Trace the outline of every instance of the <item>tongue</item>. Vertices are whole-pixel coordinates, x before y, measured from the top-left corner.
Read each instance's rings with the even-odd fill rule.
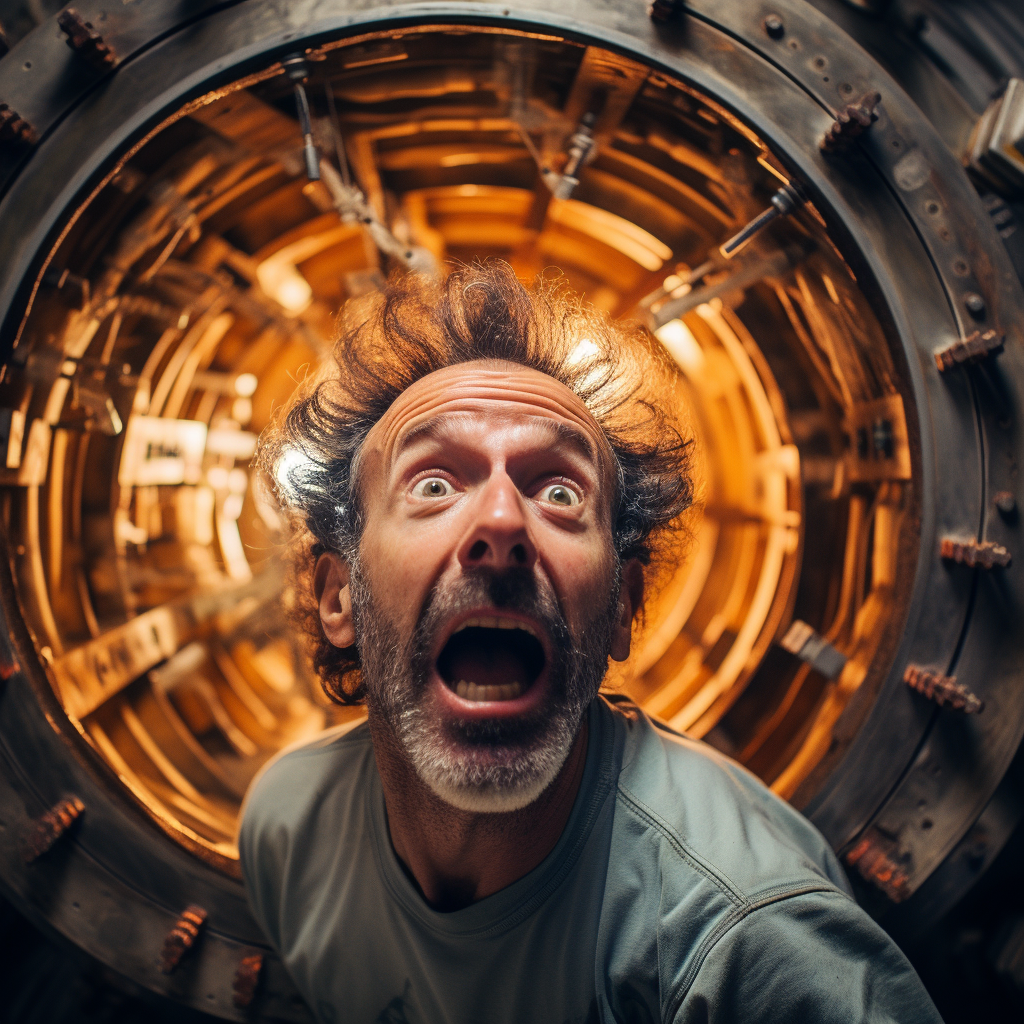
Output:
[[[449,641],[443,656],[442,674],[454,685],[463,680],[483,686],[492,685],[498,686],[518,682],[525,687],[532,681],[532,677],[521,654],[509,640],[509,631],[470,628],[459,633]]]

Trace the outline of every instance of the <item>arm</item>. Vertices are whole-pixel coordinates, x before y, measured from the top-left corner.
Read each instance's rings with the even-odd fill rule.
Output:
[[[883,1024],[941,1024],[941,1019],[910,963],[881,928],[849,898],[838,892],[816,891],[765,902],[741,917],[714,943],[683,996],[667,1006],[666,1020],[678,1024],[793,1024]]]

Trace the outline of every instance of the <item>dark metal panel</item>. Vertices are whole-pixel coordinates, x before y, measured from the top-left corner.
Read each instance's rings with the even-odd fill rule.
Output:
[[[0,103],[5,103],[31,124],[38,140],[42,138],[91,90],[112,73],[109,69],[97,67],[67,45],[67,37],[58,24],[59,16],[55,15],[17,43],[0,61]],[[171,0],[136,0],[127,4],[112,4],[87,0],[74,4],[78,13],[98,31],[113,50],[116,68],[161,37],[213,12],[234,5],[242,0]],[[31,146],[0,143],[0,190],[13,178],[29,154]]]

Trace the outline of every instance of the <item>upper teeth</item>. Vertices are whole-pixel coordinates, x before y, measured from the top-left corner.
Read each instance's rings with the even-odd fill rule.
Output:
[[[498,616],[478,616],[466,620],[452,633],[454,634],[471,627],[506,629],[520,629],[539,639],[536,631],[527,623],[517,619]]]

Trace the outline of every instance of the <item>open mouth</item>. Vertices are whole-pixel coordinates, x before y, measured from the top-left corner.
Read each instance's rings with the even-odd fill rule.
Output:
[[[463,621],[447,640],[437,660],[437,669],[444,683],[461,698],[475,702],[514,701],[528,691],[538,679],[546,663],[544,648],[533,626],[516,618],[497,616],[474,616]]]

